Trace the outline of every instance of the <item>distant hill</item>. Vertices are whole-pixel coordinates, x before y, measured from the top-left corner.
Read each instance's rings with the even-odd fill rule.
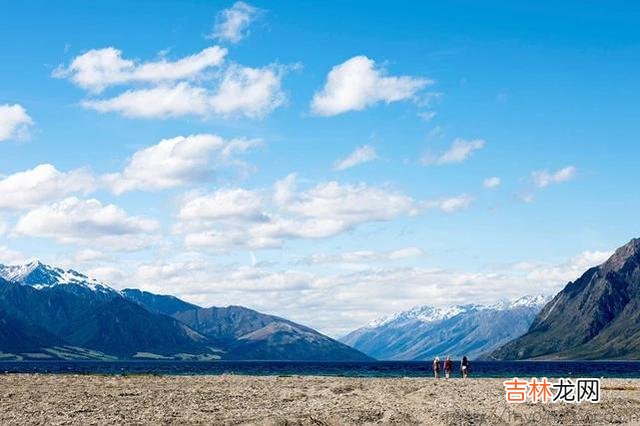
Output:
[[[536,315],[544,304],[545,298],[541,296],[525,297],[511,303],[499,303],[492,305],[461,305],[439,308],[428,306],[420,306],[371,323],[346,335],[341,341],[377,359],[394,360],[430,360],[437,356],[450,355],[455,358],[460,358],[465,355],[472,358],[476,358],[525,333]]]
[[[323,361],[340,360],[345,361],[370,360],[367,356],[310,328],[276,316],[264,314],[244,307],[238,306],[201,308],[194,305],[186,306],[184,311],[176,313],[176,301],[183,302],[171,296],[147,295],[136,299],[144,306],[162,306],[166,308],[161,312],[172,316],[225,349],[225,357],[236,359],[293,360],[308,360]],[[127,296],[132,293],[127,289],[122,292]]]
[[[634,239],[620,248],[602,265],[589,269],[576,281],[568,283],[544,308],[536,317],[527,333],[503,346],[492,354],[493,359],[640,359],[640,239]]]

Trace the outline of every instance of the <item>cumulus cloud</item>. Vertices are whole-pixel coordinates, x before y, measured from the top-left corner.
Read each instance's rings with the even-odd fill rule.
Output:
[[[447,214],[470,206],[472,198],[465,195],[457,197],[426,202],[419,202],[399,191],[386,187],[371,186],[364,184],[343,184],[333,181],[321,183],[305,190],[298,190],[294,173],[275,183],[272,195],[243,189],[223,189],[186,200],[178,215],[178,221],[174,227],[174,232],[185,235],[185,243],[189,248],[208,247],[223,249],[234,247],[246,247],[254,249],[281,247],[286,239],[318,239],[331,237],[354,229],[365,223],[386,222],[402,216],[414,216],[429,208],[438,209]]]
[[[146,118],[163,118],[190,115],[206,115],[208,110],[207,101],[207,89],[200,87],[195,87],[185,82],[181,82],[175,85],[163,85],[147,89],[128,90],[113,98],[98,100],[88,100],[81,102],[86,109],[92,109],[102,113],[111,112],[117,112],[127,117]]]
[[[221,220],[230,219],[237,220],[260,221],[264,219],[262,200],[258,195],[253,192],[243,189],[221,189],[212,193],[194,198],[187,201],[182,207],[178,215],[180,219],[187,220]]]
[[[354,110],[362,110],[380,102],[389,103],[401,101],[409,99],[432,82],[423,78],[407,76],[387,76],[385,70],[378,67],[373,60],[365,56],[356,56],[341,64],[334,66],[329,73],[324,87],[315,93],[311,105],[312,110],[316,115],[331,116]]]
[[[100,201],[94,199],[82,200],[75,197],[69,197],[59,202],[33,209],[20,217],[14,229],[14,233],[19,236],[25,236],[51,238],[63,244],[80,243],[87,245],[107,246],[118,250],[133,250],[145,247],[149,244],[149,237],[158,230],[159,225],[156,221],[142,217],[130,216],[121,208],[112,204],[103,205]]]
[[[7,104],[2,104],[0,107],[0,142],[11,139],[21,139],[28,136],[28,128],[33,125],[33,121],[26,111],[21,105],[15,104],[11,105]]]
[[[429,165],[433,164],[442,165],[458,163],[461,163],[465,161],[471,156],[473,152],[482,149],[485,145],[485,141],[481,139],[467,140],[460,138],[456,138],[453,142],[449,149],[440,154],[435,156],[430,154],[427,154],[421,158],[422,165]]]
[[[82,103],[84,107],[104,113],[109,112],[117,112],[128,117],[143,118],[162,118],[195,115],[205,117],[215,115],[226,117],[239,115],[251,118],[260,118],[283,104],[286,98],[281,88],[282,77],[286,71],[284,67],[273,65],[260,68],[253,68],[234,65],[226,69],[217,87],[213,89],[192,84],[183,81],[175,84],[164,84],[150,88],[128,90],[113,98],[87,100]]]
[[[499,187],[501,185],[501,181],[500,177],[494,177],[496,176],[492,177],[489,177],[484,179],[483,184],[484,188],[491,189]]]
[[[163,140],[157,144],[138,151],[134,154],[122,172],[110,174],[103,176],[103,180],[111,189],[114,193],[119,194],[133,190],[141,190],[154,191],[182,186],[190,183],[207,181],[212,179],[216,169],[230,163],[236,153],[243,153],[260,144],[258,140],[235,139],[227,141],[218,136],[210,134],[199,134],[187,136],[180,136]]]
[[[236,114],[241,114],[252,118],[261,117],[275,109],[284,103],[285,96],[281,89],[281,80],[286,68],[272,65],[260,68],[254,68],[238,66],[233,66],[227,69],[217,91],[210,96],[209,100],[210,108],[214,113],[225,116]]]
[[[242,1],[238,1],[231,7],[220,12],[217,17],[213,32],[210,37],[224,41],[228,41],[234,43],[238,42],[247,36],[248,32],[247,30],[250,24],[254,21],[258,14],[258,9]]]
[[[58,171],[52,164],[41,164],[32,169],[5,176],[0,176],[0,209],[6,209],[17,210],[37,206],[63,197],[73,193],[89,193],[96,188],[95,179],[87,169],[78,169],[67,172]]]
[[[364,145],[355,149],[354,151],[345,158],[337,160],[334,164],[334,170],[343,170],[365,163],[372,161],[378,158],[376,150],[372,147],[368,145]]]
[[[76,57],[68,67],[61,66],[56,69],[52,75],[56,78],[67,78],[80,87],[95,93],[101,93],[106,87],[131,83],[155,83],[191,79],[198,77],[207,69],[221,65],[227,53],[226,49],[216,46],[205,49],[198,53],[180,59],[176,61],[169,61],[164,58],[159,60],[140,63],[122,57],[122,51],[113,47],[94,49]]]
[[[306,191],[299,192],[293,201],[282,207],[288,211],[308,218],[329,219],[350,223],[373,221],[385,221],[401,215],[416,215],[419,210],[416,202],[410,197],[398,191],[379,187],[374,187],[364,184],[341,184],[335,181],[322,183]]]
[[[573,166],[568,166],[554,172],[550,172],[546,170],[536,171],[532,172],[532,179],[536,187],[540,188],[544,188],[550,185],[558,183],[565,182],[571,180],[575,177],[577,169]]]
[[[388,221],[398,216],[418,214],[419,206],[412,198],[393,190],[365,185],[343,185],[336,182],[323,183],[304,191],[297,191],[294,174],[275,184],[272,206],[264,202],[266,197],[257,193],[239,189],[235,190],[224,189],[186,202],[179,214],[180,221],[175,230],[188,232],[184,241],[190,248],[207,246],[221,248],[233,246],[246,246],[252,248],[280,247],[285,239],[303,239],[326,238],[354,228],[362,223]]]
[[[172,61],[165,58],[144,62],[124,58],[122,51],[113,47],[94,49],[74,58],[68,66],[61,65],[53,73],[54,78],[67,79],[93,96],[81,101],[82,107],[104,113],[113,112],[134,118],[166,118],[193,115],[207,118],[213,116],[221,117],[242,116],[252,118],[260,118],[282,105],[286,97],[281,87],[283,78],[286,72],[297,67],[274,64],[261,67],[246,67],[232,62],[225,65],[226,49],[218,46],[212,46],[194,54]],[[121,92],[109,97],[96,96],[112,86],[127,86]],[[246,4],[236,3],[241,6]]]

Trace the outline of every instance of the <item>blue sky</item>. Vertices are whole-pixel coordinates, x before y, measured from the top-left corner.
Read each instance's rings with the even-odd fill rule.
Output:
[[[539,292],[553,293],[588,267],[602,261],[614,248],[640,235],[637,158],[640,154],[638,116],[640,48],[640,6],[631,2],[481,2],[223,2],[201,1],[125,2],[3,3],[0,86],[0,262],[14,263],[33,258],[85,271],[118,287],[134,286],[177,295],[204,305],[240,304],[293,318],[336,336],[381,315],[420,304],[487,302]]]

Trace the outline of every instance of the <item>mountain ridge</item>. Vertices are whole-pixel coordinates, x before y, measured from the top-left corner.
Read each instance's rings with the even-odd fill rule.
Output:
[[[160,295],[136,289],[117,290],[106,284],[71,269],[56,268],[36,260],[23,265],[0,266],[0,358],[5,357],[5,349],[20,350],[13,358],[66,358],[126,359],[137,358],[228,359],[349,360],[369,360],[367,356],[310,328],[285,319],[237,306],[203,308],[169,295]],[[286,324],[288,328],[277,326]]]

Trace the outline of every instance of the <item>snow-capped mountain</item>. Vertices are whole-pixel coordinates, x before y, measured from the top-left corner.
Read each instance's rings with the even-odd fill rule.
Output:
[[[44,264],[39,261],[33,261],[23,265],[0,265],[0,277],[8,281],[30,286],[37,289],[48,288],[61,285],[69,285],[86,289],[96,292],[105,293],[118,293],[117,291],[106,284],[71,269],[66,270]]]
[[[525,333],[536,315],[549,299],[544,296],[526,296],[513,301],[502,301],[489,305],[469,304],[444,307],[420,306],[376,320],[342,338],[341,341],[375,358],[401,360],[430,359],[435,356],[450,355],[456,357],[465,355],[473,357],[486,353],[508,341]]]
[[[466,312],[485,310],[509,310],[520,307],[524,308],[529,307],[540,308],[548,301],[547,297],[542,295],[532,296],[527,295],[513,301],[500,301],[496,303],[486,305],[476,304],[454,305],[445,307],[421,306],[417,306],[405,311],[371,321],[366,327],[369,328],[376,328],[391,324],[398,326],[404,324],[405,322],[418,321],[425,323],[432,323],[445,320]]]

